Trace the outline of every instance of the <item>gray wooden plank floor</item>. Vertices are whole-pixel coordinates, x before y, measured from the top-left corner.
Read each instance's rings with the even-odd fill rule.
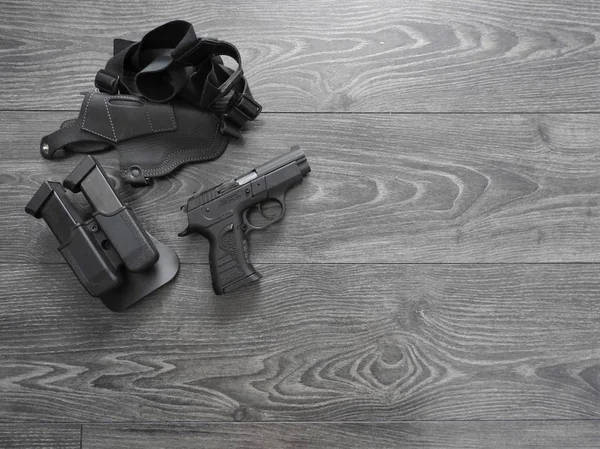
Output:
[[[77,93],[87,88],[99,67],[103,67],[112,48],[111,36],[138,37],[164,20],[183,17],[195,24],[199,34],[218,37],[238,44],[255,94],[267,111],[307,112],[354,111],[400,112],[495,111],[599,111],[598,57],[600,50],[600,8],[595,0],[537,0],[529,2],[506,0],[500,3],[494,0],[385,0],[376,2],[361,0],[280,2],[276,7],[271,0],[236,1],[224,6],[196,5],[192,0],[135,2],[59,0],[44,4],[34,0],[3,0],[4,47],[0,77],[0,103],[12,109],[77,109],[80,103]]]
[[[69,449],[77,449],[81,448],[82,434],[82,429],[81,425],[73,424],[38,424],[34,423],[20,424],[8,424],[0,423],[0,447],[5,448],[32,449],[54,448]]]
[[[443,448],[468,449],[536,447],[544,440],[543,448],[558,449],[569,447],[596,449],[598,445],[597,424],[588,421],[556,422],[466,422],[420,422],[361,424],[355,423],[279,423],[275,424],[253,423],[218,423],[189,425],[93,425],[85,427],[83,435],[84,447],[96,449],[163,447],[173,449],[200,447],[204,449],[217,449],[225,447],[232,449],[269,448],[292,449],[300,448],[319,449],[375,448],[380,449],[413,448]]]
[[[307,263],[522,262],[594,262],[600,260],[600,158],[596,157],[600,143],[600,115],[551,114],[547,115],[362,115],[269,114],[260,122],[250,126],[242,142],[234,142],[218,161],[186,167],[148,189],[134,189],[119,182],[119,188],[153,235],[174,248],[185,263],[207,263],[208,243],[200,237],[179,238],[175,232],[186,227],[186,217],[179,209],[194,191],[234,177],[286,150],[294,142],[301,142],[314,170],[300,187],[290,191],[287,218],[264,232],[251,235],[255,262]],[[14,237],[0,248],[0,261],[55,262],[62,261],[50,232],[42,223],[22,217],[22,207],[45,179],[61,180],[81,158],[81,154],[62,161],[45,161],[36,150],[40,132],[49,132],[75,113],[25,112],[0,112],[0,139],[6,139],[0,191],[5,197],[6,212],[0,215],[1,227],[14,230]],[[97,156],[118,181],[118,160],[116,151]],[[22,252],[22,248],[31,240],[36,241],[36,252]]]
[[[278,4],[262,0],[200,5],[190,0],[137,2],[0,0],[0,307],[0,447],[165,448],[417,447],[422,448],[599,447],[600,437],[600,108],[600,3],[590,0],[504,0],[301,1]],[[47,228],[23,213],[23,207],[42,181],[65,177],[81,156],[48,162],[39,158],[38,139],[78,112],[82,91],[92,89],[93,76],[108,58],[114,36],[136,39],[153,27],[177,17],[192,21],[199,34],[229,40],[239,46],[252,90],[265,111],[218,161],[186,167],[148,188],[134,189],[120,182],[115,151],[98,156],[148,230],[177,251],[183,263],[177,279],[125,313],[116,315],[85,294],[55,250],[56,244]],[[264,280],[224,298],[212,294],[207,263],[208,246],[203,239],[175,237],[186,224],[179,208],[194,191],[233,177],[299,143],[314,169],[302,186],[291,191],[285,220],[251,237],[251,256]]]
[[[212,294],[206,265],[183,265],[176,281],[153,294],[127,313],[115,315],[87,297],[78,284],[71,282],[66,264],[20,264],[16,267],[5,266],[0,281],[7,291],[0,298],[0,324],[5,330],[0,346],[5,359],[0,421],[128,422],[201,421],[290,421],[503,420],[600,419],[600,381],[599,374],[600,336],[598,332],[600,265],[558,264],[431,264],[347,264],[257,265],[265,280],[222,299]]]

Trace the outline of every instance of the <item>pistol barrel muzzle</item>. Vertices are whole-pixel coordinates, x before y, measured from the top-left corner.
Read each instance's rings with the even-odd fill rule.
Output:
[[[297,160],[297,164],[301,174],[304,178],[309,172],[310,174],[311,169],[309,165],[305,156],[303,155],[301,159]]]
[[[304,153],[297,144],[292,146],[288,155],[290,159],[295,160],[297,164],[301,174],[304,178],[311,170],[306,157]]]
[[[311,170],[307,163],[305,155],[298,145],[294,145],[288,152],[277,157],[255,168],[255,171],[258,177],[263,176],[286,165],[296,162],[298,164],[303,176]]]

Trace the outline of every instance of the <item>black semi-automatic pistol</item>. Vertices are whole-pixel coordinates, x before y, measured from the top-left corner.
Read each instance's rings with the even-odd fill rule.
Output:
[[[178,260],[172,251],[154,239],[144,230],[133,211],[121,202],[103,169],[92,156],[88,156],[64,179],[63,184],[50,181],[44,182],[26,206],[25,211],[36,218],[42,218],[58,240],[60,252],[78,279],[90,295],[100,297],[108,307],[114,310],[121,310],[172,279],[178,268]],[[92,209],[91,217],[85,220],[67,195],[65,188],[75,193],[82,192]],[[166,256],[157,264],[161,254]]]
[[[298,146],[294,146],[289,152],[274,159],[237,178],[196,194],[189,199],[186,206],[182,207],[188,217],[188,227],[179,235],[184,236],[190,233],[199,233],[210,241],[209,260],[213,287],[216,294],[221,295],[258,280],[261,276],[250,263],[247,239],[247,234],[251,231],[263,229],[282,219],[285,213],[285,193],[291,187],[301,182],[311,170],[304,154]],[[269,200],[279,203],[280,211],[275,215],[266,215],[262,205]],[[267,222],[259,227],[250,221],[248,215],[254,207]]]

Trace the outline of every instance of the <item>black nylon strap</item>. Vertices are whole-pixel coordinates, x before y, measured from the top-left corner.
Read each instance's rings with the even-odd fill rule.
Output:
[[[209,38],[197,38],[192,25],[185,21],[177,20],[165,24],[149,32],[138,42],[115,40],[114,46],[115,54],[96,76],[96,86],[100,91],[113,94],[118,92],[139,95],[156,102],[166,102],[177,96],[198,108],[215,112],[222,119],[221,132],[233,137],[239,137],[241,128],[247,121],[255,119],[261,113],[261,107],[253,98],[243,73],[240,54],[235,46],[227,42]],[[235,70],[226,67],[221,56],[227,56],[235,60],[238,65]],[[224,107],[221,103],[224,99],[229,99]]]

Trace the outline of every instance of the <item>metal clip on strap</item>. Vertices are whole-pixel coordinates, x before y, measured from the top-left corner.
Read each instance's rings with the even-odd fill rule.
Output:
[[[251,97],[245,94],[239,94],[233,104],[222,117],[220,128],[220,132],[235,138],[241,137],[241,129],[247,121],[252,121],[259,115],[262,110],[262,106]]]
[[[119,90],[120,76],[114,75],[103,69],[102,69],[97,72],[95,79],[95,87],[99,89],[102,92],[112,94],[117,94]]]

